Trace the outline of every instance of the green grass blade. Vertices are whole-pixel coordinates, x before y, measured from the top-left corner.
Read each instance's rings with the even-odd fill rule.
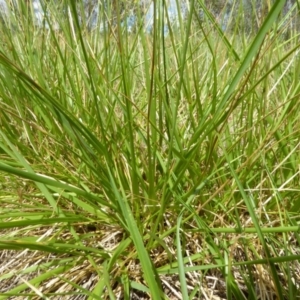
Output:
[[[270,261],[271,256],[270,251],[267,244],[263,233],[259,224],[259,220],[258,220],[251,201],[249,199],[235,171],[232,166],[232,164],[228,157],[227,153],[225,152],[224,154],[226,158],[229,167],[232,175],[237,185],[247,207],[248,211],[250,215],[258,236],[265,252],[266,258],[269,263],[271,272],[275,285],[277,291],[277,295],[279,299],[283,299],[283,296],[281,286],[275,265],[272,261]]]

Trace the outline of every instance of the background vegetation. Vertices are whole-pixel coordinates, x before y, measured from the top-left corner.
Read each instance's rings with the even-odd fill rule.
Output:
[[[36,26],[24,2],[19,2],[19,12],[1,26],[0,61],[0,243],[1,253],[0,276],[0,299],[185,299],[299,299],[300,258],[299,243],[299,104],[299,37],[296,27],[290,26],[298,17],[297,3],[283,14],[286,1],[271,2],[264,15],[254,15],[259,22],[256,30],[250,31],[236,22],[244,17],[243,11],[229,17],[230,30],[225,31],[212,9],[201,2],[191,1],[185,18],[178,17],[177,25],[172,27],[163,2],[157,1],[153,7],[155,16],[151,33],[139,25],[132,33],[125,29],[126,12],[117,1],[113,9],[103,9],[102,30],[91,30],[83,25],[84,14],[71,0],[67,9],[68,18],[61,18],[61,10],[50,2],[42,27]],[[143,24],[143,12],[136,9],[137,24]]]

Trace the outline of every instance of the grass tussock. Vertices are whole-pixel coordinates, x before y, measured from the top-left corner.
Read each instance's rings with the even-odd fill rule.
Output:
[[[151,34],[139,28],[133,34],[125,31],[118,14],[114,24],[104,28],[103,32],[83,30],[75,13],[75,5],[71,3],[68,21],[59,23],[60,30],[35,28],[24,19],[14,20],[12,29],[2,25],[0,52],[0,244],[0,299],[299,299],[300,266],[299,235],[299,153],[300,149],[299,138],[299,37],[296,31],[284,36],[288,26],[278,18],[285,1],[276,1],[266,15],[258,31],[253,35],[233,29],[225,34],[202,3],[205,21],[195,13],[193,1],[186,20],[180,20],[178,27],[165,33],[161,23],[163,14],[159,13]],[[292,18],[296,10],[296,6],[289,12]]]

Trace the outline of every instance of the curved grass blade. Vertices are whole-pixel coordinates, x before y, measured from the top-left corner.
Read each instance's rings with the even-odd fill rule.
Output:
[[[141,264],[145,279],[149,287],[152,299],[157,299],[157,300],[161,299],[162,290],[158,276],[157,272],[144,245],[142,237],[139,231],[139,227],[136,222],[126,199],[127,198],[124,191],[122,191],[122,195],[119,191],[115,183],[115,181],[111,174],[111,184],[117,200],[121,209],[122,215],[126,223],[128,231],[136,248]]]
[[[236,183],[243,198],[248,210],[260,241],[263,247],[269,265],[276,289],[278,299],[283,299],[283,295],[281,285],[275,265],[270,259],[271,259],[271,255],[263,233],[260,228],[259,221],[254,210],[253,205],[251,201],[247,196],[242,185],[238,176],[234,169],[226,151],[224,151],[224,156],[225,156],[232,175],[235,180]]]
[[[181,244],[180,231],[181,227],[182,213],[178,218],[177,224],[176,235],[177,252],[178,268],[179,275],[181,286],[182,299],[189,299],[187,286],[186,279],[185,270],[182,253]]]

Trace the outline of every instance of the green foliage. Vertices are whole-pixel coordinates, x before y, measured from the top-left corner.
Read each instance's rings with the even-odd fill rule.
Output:
[[[279,300],[299,297],[297,278],[299,270],[299,112],[299,83],[298,35],[283,40],[281,34],[285,24],[278,17],[286,1],[276,1],[270,8],[255,34],[250,35],[246,29],[229,31],[225,34],[210,8],[200,1],[195,4],[192,0],[188,17],[166,36],[163,26],[165,15],[162,3],[154,4],[157,14],[151,35],[139,28],[135,33],[127,33],[122,25],[124,17],[121,7],[116,10],[115,26],[104,27],[103,31],[87,31],[81,27],[75,4],[71,2],[69,20],[60,20],[58,10],[51,6],[60,26],[60,31],[34,28],[24,19],[12,20],[18,27],[12,31],[3,26],[0,50],[0,243],[3,261],[0,265],[0,300],[18,296],[43,298],[80,296],[89,299],[110,299],[148,296],[152,299],[200,299],[207,293],[229,299],[268,299],[275,295]],[[198,17],[199,6],[204,13],[205,18]]]

